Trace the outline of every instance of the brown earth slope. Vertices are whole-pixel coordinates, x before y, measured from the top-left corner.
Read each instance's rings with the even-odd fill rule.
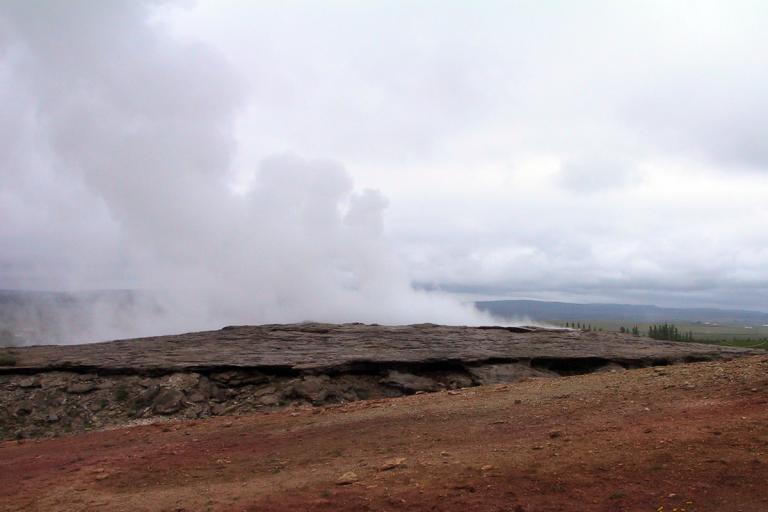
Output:
[[[719,361],[527,381],[325,407],[302,406],[271,412],[184,422],[172,422],[33,441],[7,441],[0,444],[0,510],[249,511],[428,511],[435,510],[486,511],[768,511],[768,356],[755,356],[729,361]]]

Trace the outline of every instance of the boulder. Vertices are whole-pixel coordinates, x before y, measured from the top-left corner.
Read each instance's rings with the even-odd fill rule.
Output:
[[[331,393],[329,387],[331,383],[330,378],[326,375],[315,376],[311,375],[303,378],[293,383],[292,387],[294,396],[305,399],[315,404],[323,403]]]
[[[225,400],[227,396],[226,391],[218,386],[213,382],[209,379],[205,377],[200,377],[197,387],[197,390],[205,397],[215,400]]]
[[[167,415],[177,412],[182,408],[185,400],[185,395],[179,390],[167,388],[162,388],[152,402],[152,409],[156,414]]]
[[[38,379],[34,377],[21,378],[17,383],[19,387],[27,389],[32,388],[40,387],[40,383]]]
[[[341,475],[336,481],[336,485],[349,485],[359,481],[359,478],[357,474],[351,471],[350,471]]]
[[[258,404],[265,406],[275,406],[279,405],[281,400],[280,396],[273,394],[266,394],[261,396],[258,400]]]
[[[184,391],[195,388],[199,384],[200,378],[200,374],[192,372],[186,373],[178,372],[164,378],[160,384],[164,387]]]
[[[152,403],[161,390],[160,386],[154,385],[144,390],[136,399],[136,404],[141,407],[145,407]]]
[[[72,383],[67,386],[66,391],[71,394],[83,394],[88,393],[96,389],[96,385],[93,382],[87,381],[85,382],[76,382]]]
[[[204,395],[198,391],[193,391],[189,396],[189,401],[197,403],[204,402],[206,399]]]

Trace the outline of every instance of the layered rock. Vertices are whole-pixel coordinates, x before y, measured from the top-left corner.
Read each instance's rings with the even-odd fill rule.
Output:
[[[480,328],[421,325],[389,327],[357,324],[301,324],[227,328],[217,331],[74,346],[25,347],[13,351],[13,365],[0,366],[0,439],[65,433],[162,418],[198,418],[216,415],[268,410],[293,404],[320,405],[531,379],[726,358],[759,353],[752,350],[687,343],[661,342],[627,335],[529,328]]]

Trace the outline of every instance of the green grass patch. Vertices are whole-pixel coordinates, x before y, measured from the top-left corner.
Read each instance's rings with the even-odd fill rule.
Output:
[[[2,351],[0,354],[0,366],[15,366],[18,361],[17,357],[10,351]]]
[[[702,322],[672,322],[682,334],[691,332],[696,343],[752,348],[768,350],[768,326],[758,325],[744,325],[710,324]],[[650,326],[665,322],[648,323],[644,322],[634,322],[629,320],[617,321],[609,321],[590,319],[585,319],[578,322],[583,325],[590,325],[593,330],[601,330],[605,332],[620,332],[621,327],[628,329],[637,326],[642,336],[647,336]],[[566,322],[559,320],[549,320],[546,322],[553,325],[564,326]]]
[[[123,385],[118,385],[114,392],[114,397],[115,401],[120,402],[126,402],[129,397],[129,392],[127,386]]]

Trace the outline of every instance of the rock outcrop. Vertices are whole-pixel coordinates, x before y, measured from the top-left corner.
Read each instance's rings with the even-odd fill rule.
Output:
[[[763,352],[729,347],[658,341],[618,334],[530,328],[480,328],[439,326],[430,324],[390,327],[356,324],[301,324],[231,327],[216,331],[73,346],[44,346],[13,349],[13,365],[0,365],[0,439],[67,433],[162,418],[198,418],[216,415],[269,410],[293,404],[322,405],[531,379],[730,358]]]

